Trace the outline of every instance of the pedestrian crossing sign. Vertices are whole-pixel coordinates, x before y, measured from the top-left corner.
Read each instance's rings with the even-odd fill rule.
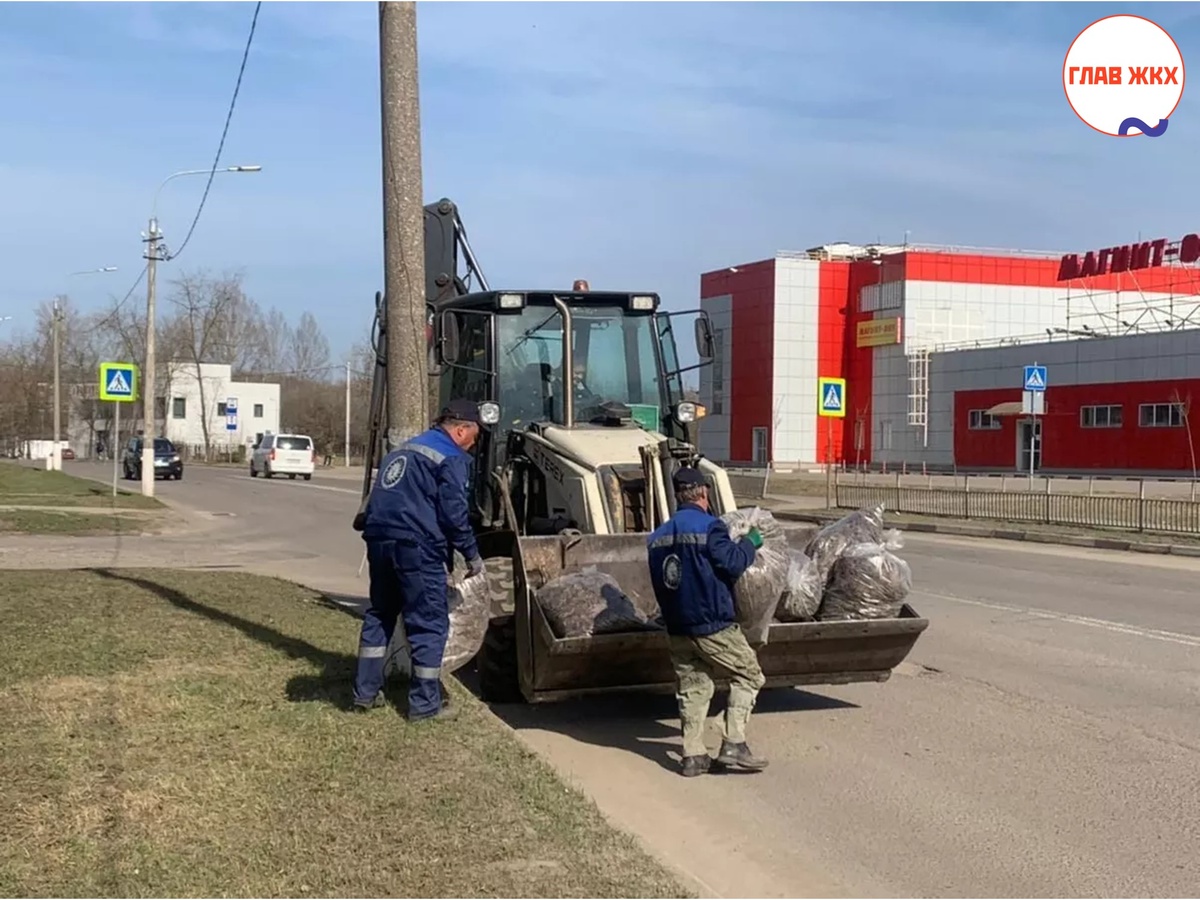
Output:
[[[839,378],[818,378],[818,408],[820,417],[845,417],[846,395],[846,380]]]
[[[134,402],[137,398],[138,376],[137,367],[131,363],[115,362],[107,362],[100,365],[99,374],[99,397],[102,401],[115,402]]]

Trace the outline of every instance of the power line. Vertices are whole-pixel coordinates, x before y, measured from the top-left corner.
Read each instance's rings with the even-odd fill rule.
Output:
[[[124,296],[103,319],[96,322],[92,327],[97,328],[102,327],[118,317],[123,306],[130,298],[140,285],[147,272],[148,263],[142,270],[133,284]]]
[[[219,163],[239,94],[249,54],[253,41],[260,9],[262,4],[260,0],[255,6],[249,33],[244,50],[235,86],[216,153],[200,203],[186,235],[178,250],[169,254],[168,259],[176,259],[186,247],[198,223],[205,205]]]

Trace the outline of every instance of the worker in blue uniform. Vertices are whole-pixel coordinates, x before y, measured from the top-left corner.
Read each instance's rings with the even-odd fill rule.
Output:
[[[682,775],[690,777],[709,772],[712,762],[704,742],[704,729],[714,689],[713,675],[726,675],[730,681],[730,693],[725,718],[725,734],[715,762],[723,766],[754,771],[767,767],[767,760],[754,756],[745,740],[746,725],[765,679],[758,659],[736,621],[732,584],[751,566],[763,540],[756,528],[738,542],[733,540],[724,521],[709,511],[708,488],[700,470],[684,466],[673,477],[678,511],[648,537],[648,556],[651,581],[667,629],[671,659],[675,671],[683,741]]]
[[[456,549],[467,561],[469,577],[482,573],[484,566],[468,517],[468,494],[472,468],[471,451],[482,427],[477,403],[461,399],[449,401],[431,429],[400,445],[383,459],[373,488],[356,527],[360,526],[367,548],[370,582],[370,604],[363,619],[353,700],[355,708],[368,709],[382,705],[386,653],[400,616],[410,648],[411,664],[408,717],[413,722],[451,715],[441,683],[441,665],[449,630],[447,579]]]

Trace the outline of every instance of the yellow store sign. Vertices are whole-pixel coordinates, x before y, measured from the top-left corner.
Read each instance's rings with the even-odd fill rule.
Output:
[[[860,321],[857,325],[856,344],[858,348],[899,344],[901,340],[901,317],[896,317]]]

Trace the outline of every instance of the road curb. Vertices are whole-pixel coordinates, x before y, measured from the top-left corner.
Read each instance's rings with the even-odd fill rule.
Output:
[[[1200,546],[1179,545],[1167,543],[1104,537],[1088,537],[1076,535],[1056,535],[1052,533],[982,525],[930,522],[903,523],[891,521],[886,523],[888,527],[910,532],[1027,542],[1150,554],[1200,558]],[[839,516],[827,513],[791,511],[778,511],[773,513],[779,520],[823,524],[835,521]]]

